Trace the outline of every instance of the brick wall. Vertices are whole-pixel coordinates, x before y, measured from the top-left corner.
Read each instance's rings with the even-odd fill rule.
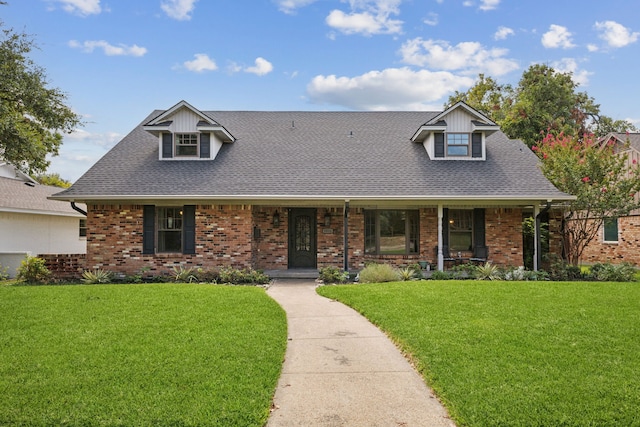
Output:
[[[168,254],[142,255],[142,239],[143,205],[88,205],[87,228],[87,269],[101,268],[124,274],[137,274],[143,269],[147,269],[146,275],[153,276],[171,274],[174,266],[181,265],[187,267],[217,268],[221,266],[233,266],[239,268],[250,267],[252,259],[252,243],[251,206],[228,206],[200,205],[196,206],[196,255]]]
[[[508,266],[523,266],[522,211],[520,208],[487,208],[485,211],[485,220],[486,244],[489,249],[488,259],[495,265]]]
[[[44,259],[46,268],[50,271],[55,278],[62,279],[77,279],[81,277],[84,270],[85,270],[86,258],[86,254],[38,254],[38,258]]]
[[[581,260],[584,263],[588,264],[609,262],[614,264],[618,264],[624,262],[629,262],[640,267],[640,216],[636,215],[632,216],[618,218],[618,234],[619,238],[617,243],[603,242],[603,232],[601,228],[595,238],[587,247],[583,253]]]

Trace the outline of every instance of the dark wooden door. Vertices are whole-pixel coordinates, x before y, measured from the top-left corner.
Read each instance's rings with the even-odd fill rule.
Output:
[[[316,244],[317,238],[316,209],[301,208],[299,209],[291,209],[289,216],[289,250],[288,267],[293,269],[296,268],[316,268],[317,264],[317,248]]]

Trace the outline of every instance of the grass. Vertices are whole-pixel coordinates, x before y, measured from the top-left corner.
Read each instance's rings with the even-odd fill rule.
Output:
[[[261,288],[178,284],[153,284],[145,285],[4,286],[0,286],[0,425],[23,425],[122,426],[139,425],[170,426],[221,425],[263,426],[267,419],[271,401],[280,372],[286,346],[286,320],[284,312]]]
[[[319,288],[319,293],[354,307],[391,336],[413,359],[418,369],[448,409],[453,419],[461,426],[639,426],[640,420],[640,285],[636,283],[616,283],[425,281],[367,285],[329,286]]]

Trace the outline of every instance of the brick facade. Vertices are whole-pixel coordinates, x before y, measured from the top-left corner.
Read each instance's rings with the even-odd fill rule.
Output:
[[[618,242],[604,242],[604,237],[602,227],[593,241],[586,247],[580,261],[586,264],[603,263],[607,262],[615,264],[628,262],[640,267],[640,215],[632,215],[634,216],[620,217],[618,220]]]
[[[86,269],[101,268],[124,274],[138,274],[145,269],[150,276],[170,274],[174,266],[197,267],[210,269],[228,266],[239,268],[252,267],[258,269],[288,269],[288,209],[271,207],[242,205],[196,205],[196,253],[192,255],[166,253],[150,255],[142,254],[143,205],[101,205],[89,204],[88,209],[87,225],[88,229]],[[433,265],[437,264],[436,254],[437,238],[437,208],[420,208],[420,253],[413,255],[364,255],[364,209],[351,207],[349,217],[349,267],[356,270],[363,268],[367,262],[382,262],[398,266],[406,266],[425,260]],[[518,208],[498,209],[486,209],[486,244],[489,248],[489,260],[495,264],[518,266],[523,264],[522,224],[522,210]],[[329,266],[343,267],[343,208],[316,209],[317,233],[317,268]],[[273,217],[277,210],[281,224],[274,226]],[[332,216],[328,227],[324,222],[324,217],[327,212]]]

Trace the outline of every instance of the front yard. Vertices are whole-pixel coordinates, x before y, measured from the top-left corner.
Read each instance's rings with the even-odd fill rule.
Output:
[[[177,284],[141,285],[0,286],[0,425],[128,425],[180,425],[261,426],[266,422],[272,398],[280,372],[286,346],[286,320],[284,311],[259,288]]]
[[[460,426],[622,426],[640,425],[640,292],[638,283],[561,282],[423,281],[367,285],[323,286],[317,292],[354,307],[391,336],[413,359],[418,368]]]

